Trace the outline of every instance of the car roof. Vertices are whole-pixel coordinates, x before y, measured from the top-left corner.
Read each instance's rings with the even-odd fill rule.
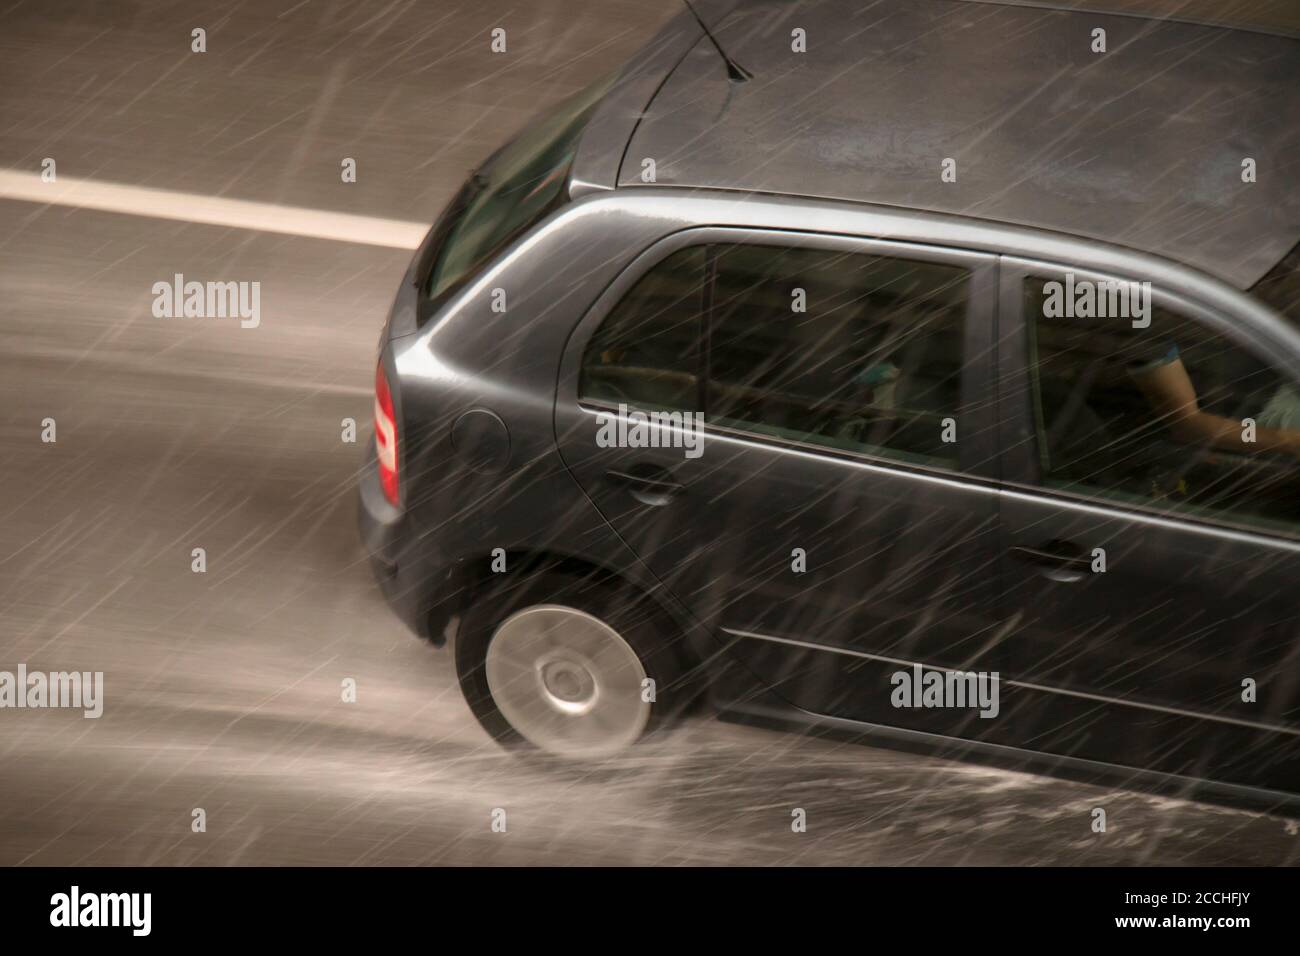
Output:
[[[618,186],[642,186],[646,159],[653,159],[656,185],[808,196],[918,209],[1035,227],[1136,248],[1197,267],[1240,288],[1248,288],[1300,241],[1300,40],[1270,32],[1300,19],[1295,0],[1077,0],[1051,4],[981,0],[750,0],[709,23],[724,50],[754,77],[732,83],[716,50],[702,36],[664,80],[630,136],[618,176]],[[1231,21],[1229,28],[1133,14],[1158,13]],[[807,53],[792,52],[792,30],[806,31]],[[1104,29],[1107,53],[1092,52],[1095,29]],[[942,163],[955,159],[956,182],[942,180]],[[1244,161],[1253,159],[1256,181],[1243,183]]]

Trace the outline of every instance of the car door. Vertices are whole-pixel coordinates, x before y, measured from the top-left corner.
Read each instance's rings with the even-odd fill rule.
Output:
[[[989,673],[999,671],[1002,649],[996,632],[994,434],[990,385],[996,258],[917,245],[798,233],[712,228],[677,234],[641,256],[575,329],[563,362],[556,402],[557,437],[564,460],[589,497],[647,566],[727,651],[788,702],[815,713],[977,737],[997,723],[971,709],[900,709],[892,703],[893,675],[917,665]],[[702,415],[703,445],[690,454],[682,426],[667,422],[638,439],[627,427],[654,412]]]
[[[1287,440],[1283,406],[1298,399],[1295,357],[1277,351],[1243,318],[1223,316],[1169,290],[1154,288],[1146,314],[1123,314],[1123,290],[1104,315],[1086,300],[1104,304],[1115,277],[1004,257],[1001,278],[1005,338],[1001,395],[1005,490],[1000,506],[1004,535],[998,560],[1009,627],[1013,707],[1034,748],[1073,757],[1251,786],[1300,792],[1300,459],[1268,447]],[[1167,401],[1169,381],[1191,388],[1196,402]]]

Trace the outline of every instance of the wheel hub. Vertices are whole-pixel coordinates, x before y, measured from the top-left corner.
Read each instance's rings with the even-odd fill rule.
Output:
[[[588,668],[582,663],[561,658],[540,661],[538,671],[544,692],[549,695],[554,706],[565,713],[580,714],[589,711],[595,702],[597,693],[596,681]]]

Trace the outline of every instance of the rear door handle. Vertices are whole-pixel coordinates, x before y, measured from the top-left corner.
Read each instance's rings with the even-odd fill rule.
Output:
[[[611,483],[625,487],[638,500],[650,505],[663,505],[686,490],[686,485],[673,479],[667,471],[655,468],[651,473],[637,473],[613,469],[606,471],[605,479]]]
[[[1012,547],[1009,553],[1014,557],[1034,566],[1046,577],[1064,583],[1073,583],[1081,580],[1091,572],[1092,563],[1090,558],[1082,553],[1081,549],[1063,542],[1050,542],[1046,545],[1038,548],[1021,546]]]

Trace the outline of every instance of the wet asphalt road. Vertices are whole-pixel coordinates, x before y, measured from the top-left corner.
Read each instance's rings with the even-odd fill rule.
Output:
[[[368,423],[375,338],[410,253],[393,249],[0,199],[0,667],[105,672],[105,716],[91,721],[72,711],[0,710],[0,864],[576,864],[1288,864],[1300,861],[1300,829],[1277,818],[696,719],[671,738],[597,769],[547,770],[507,757],[472,722],[442,654],[411,639],[387,611],[364,563],[353,525],[358,448],[339,439],[342,418]],[[429,222],[468,169],[535,113],[621,62],[677,8],[676,0],[416,2],[87,2],[31,0],[0,9],[0,169],[33,170],[52,156],[60,175],[405,220]],[[152,317],[150,286],[174,275],[262,282],[262,325]],[[487,33],[506,26],[510,53],[492,56]],[[339,182],[340,157],[358,159],[358,183]],[[208,53],[190,54],[190,29],[208,29]],[[1106,807],[1109,832],[1092,834],[1090,810]],[[791,808],[808,811],[807,833],[791,832]],[[191,573],[193,547],[207,549],[207,573]],[[340,702],[340,681],[357,680],[357,703]],[[57,420],[57,443],[39,440],[44,418]],[[506,833],[491,831],[492,809],[507,810]],[[191,832],[193,809],[206,811],[207,833]]]

